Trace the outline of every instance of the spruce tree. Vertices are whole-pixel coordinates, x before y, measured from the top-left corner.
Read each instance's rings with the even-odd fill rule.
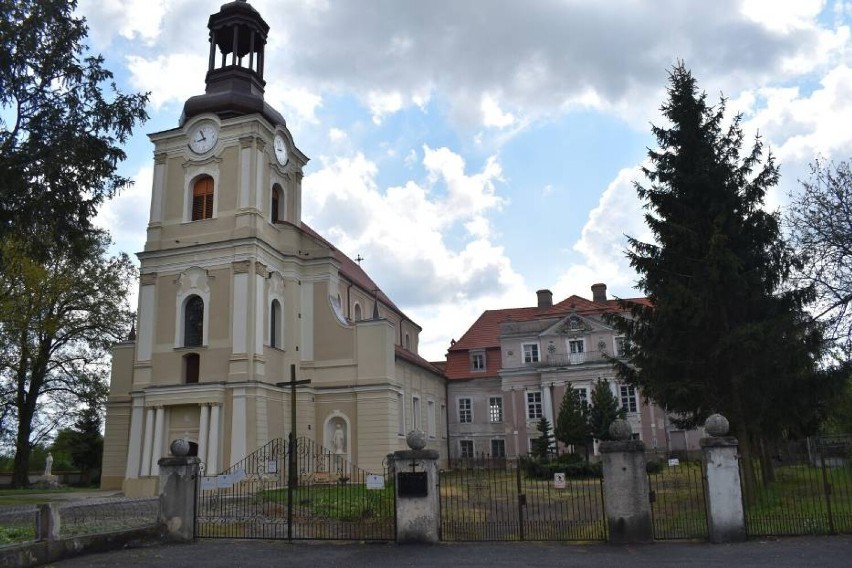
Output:
[[[765,153],[759,136],[746,151],[739,115],[725,126],[725,99],[712,108],[691,74],[681,62],[670,72],[667,102],[660,108],[670,125],[651,127],[659,148],[649,150],[650,167],[642,169],[649,184],[634,184],[646,210],[645,219],[655,239],[650,244],[630,237],[628,258],[639,274],[638,283],[651,305],[625,303],[633,317],[613,317],[616,326],[633,345],[628,362],[613,361],[622,379],[641,388],[642,394],[675,413],[677,423],[684,427],[700,425],[710,413],[719,412],[727,417],[746,457],[752,443],[782,432],[793,432],[807,428],[826,386],[815,379],[815,364],[821,348],[821,333],[803,308],[810,292],[793,289],[787,284],[793,258],[780,232],[778,216],[763,209],[765,192],[779,181],[779,172],[771,153]]]
[[[542,460],[547,460],[554,451],[554,440],[550,421],[546,418],[542,417],[537,425],[537,430],[540,434],[539,437],[532,440],[532,445],[531,452],[535,458]]]
[[[610,440],[609,427],[615,419],[625,417],[625,411],[621,408],[618,400],[613,394],[611,390],[609,381],[605,379],[598,379],[595,384],[591,394],[591,405],[589,411],[589,423],[590,433],[593,438],[602,441]]]
[[[588,416],[588,405],[580,397],[579,391],[569,386],[566,390],[561,403],[554,431],[556,439],[566,445],[572,446],[583,446],[588,460],[588,445],[590,441],[590,430]]]

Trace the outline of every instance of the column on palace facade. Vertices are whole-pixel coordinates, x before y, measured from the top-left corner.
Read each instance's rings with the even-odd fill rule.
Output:
[[[131,403],[132,407],[130,421],[130,430],[129,435],[125,477],[134,479],[139,477],[140,473],[140,463],[142,452],[142,443],[144,415],[143,401],[141,397],[135,397]]]
[[[145,428],[145,432],[142,453],[142,467],[140,475],[144,477],[151,475],[153,436],[154,420],[154,408],[150,407],[146,409]]]
[[[553,388],[552,383],[542,384],[542,397],[543,417],[547,419],[550,422],[551,428],[555,428],[554,414],[553,410],[552,389]]]
[[[151,475],[159,475],[159,471],[158,460],[162,457],[162,453],[164,430],[164,416],[165,412],[163,406],[158,406],[155,410],[153,445],[151,456]]]
[[[218,473],[218,458],[220,422],[220,410],[221,406],[218,404],[211,404],[208,446],[206,460],[206,467],[205,471],[209,474]]]
[[[209,432],[209,421],[210,405],[206,403],[200,405],[200,418],[198,434],[198,457],[204,464],[206,472],[206,462],[207,444]]]

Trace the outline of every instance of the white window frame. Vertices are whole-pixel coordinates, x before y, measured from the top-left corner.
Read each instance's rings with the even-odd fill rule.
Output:
[[[472,398],[468,397],[461,397],[457,399],[458,420],[460,424],[466,424],[473,423],[473,409]]]
[[[405,406],[404,401],[404,393],[397,393],[398,409],[398,435],[403,436],[405,435],[405,414],[404,410]]]
[[[541,357],[539,344],[535,342],[530,342],[528,343],[522,343],[523,362],[526,364],[536,363],[541,361]],[[534,347],[534,353],[532,352]]]
[[[489,419],[490,423],[502,423],[504,420],[504,415],[503,396],[491,396],[489,399]]]
[[[475,445],[473,440],[459,440],[459,457],[462,458],[467,458],[467,459],[475,457]],[[469,452],[465,452],[465,447],[469,447],[470,450],[469,455],[465,455]]]
[[[629,342],[626,336],[616,336],[613,340],[614,346],[614,350],[615,356],[620,357],[624,357],[626,354],[626,350],[629,349]],[[627,349],[624,348],[627,347]]]
[[[526,393],[527,413],[527,420],[539,420],[544,417],[543,410],[542,394],[541,391],[529,391]],[[537,407],[537,413],[532,411]],[[533,400],[536,394],[537,396],[537,400]]]
[[[486,358],[485,353],[480,351],[471,353],[471,371],[478,372],[482,372],[486,370]]]
[[[433,400],[427,400],[427,433],[430,438],[436,438],[436,426],[435,403]]]
[[[578,391],[579,396],[581,403],[585,403],[588,404],[589,400],[588,398],[589,394],[589,391],[588,387],[571,387]]]
[[[490,454],[492,458],[506,458],[506,443],[505,439],[499,438],[492,438],[490,444]],[[495,455],[494,449],[495,445],[495,441],[501,443],[502,447],[502,455]]]
[[[628,413],[638,413],[638,405],[636,395],[636,388],[632,385],[620,385],[619,391],[620,395],[621,407]]]
[[[413,414],[412,418],[413,426],[413,430],[421,430],[422,421],[420,400],[420,396],[412,396],[412,406]]]

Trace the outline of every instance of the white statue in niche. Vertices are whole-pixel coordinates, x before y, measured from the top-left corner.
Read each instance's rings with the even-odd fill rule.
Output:
[[[332,435],[332,448],[335,454],[346,454],[346,448],[345,433],[343,429],[342,425],[339,421],[336,422],[334,431]]]

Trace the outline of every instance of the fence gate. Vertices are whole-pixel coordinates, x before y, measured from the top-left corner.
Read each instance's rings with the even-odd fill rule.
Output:
[[[648,474],[654,540],[689,539],[707,539],[708,533],[705,490],[703,468],[700,463],[679,463],[671,465],[664,465],[661,471]]]
[[[539,475],[514,459],[493,459],[466,459],[451,462],[449,468],[440,473],[441,539],[445,541],[510,541],[515,540],[594,541],[607,539],[601,478],[570,478]]]
[[[227,470],[217,475],[201,474],[197,494],[195,536],[202,538],[373,540],[395,540],[395,506],[393,486],[386,468],[380,472],[368,473],[343,458],[307,439],[301,438],[291,447],[282,439],[273,440]],[[294,451],[296,467],[292,476],[288,470],[288,451]]]
[[[852,456],[848,439],[816,438],[790,444],[774,452],[771,466],[764,468],[758,459],[740,462],[747,535],[752,536],[768,536],[852,533]]]

